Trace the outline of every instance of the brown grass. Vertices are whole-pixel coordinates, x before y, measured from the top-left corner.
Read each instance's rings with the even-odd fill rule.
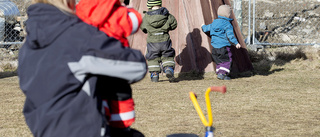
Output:
[[[163,74],[159,83],[152,83],[147,75],[142,81],[132,85],[136,107],[136,121],[132,127],[144,133],[146,137],[163,137],[174,134],[187,134],[200,136],[204,136],[205,130],[193,105],[188,96],[189,91],[195,92],[198,96],[198,101],[203,111],[206,112],[204,96],[204,92],[208,87],[226,85],[227,89],[227,94],[213,93],[210,94],[213,112],[213,126],[216,128],[215,133],[215,137],[250,136],[294,136],[315,137],[320,136],[320,58],[319,50],[312,50],[308,51],[305,49],[301,52],[306,56],[291,57],[297,50],[292,53],[286,53],[290,58],[283,57],[275,58],[271,61],[264,57],[261,59],[254,61],[255,70],[254,75],[249,77],[240,75],[230,81],[223,81],[217,80],[215,73],[207,73],[202,76],[190,75],[180,76],[178,83],[169,83]],[[15,136],[24,137],[32,136],[25,123],[23,116],[21,112],[24,100],[24,96],[20,90],[16,73],[0,73],[0,137],[11,137]]]

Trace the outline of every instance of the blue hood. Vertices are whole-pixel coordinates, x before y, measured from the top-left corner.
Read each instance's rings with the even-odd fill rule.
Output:
[[[65,13],[59,10],[55,7],[51,5],[38,3],[40,4],[34,4],[28,7],[27,13],[30,18],[26,21],[27,27],[26,26],[27,35],[29,35],[26,40],[26,41],[30,47],[31,48],[35,49],[47,47],[51,43],[62,33],[70,26],[80,21],[79,19],[74,17],[76,15],[69,14],[69,16],[64,16],[69,13]]]
[[[232,18],[228,18],[223,16],[218,16],[218,18],[223,19],[230,21],[234,21],[233,20]]]

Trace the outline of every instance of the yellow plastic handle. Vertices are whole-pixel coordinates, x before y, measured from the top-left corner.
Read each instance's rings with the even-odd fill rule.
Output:
[[[194,93],[193,92],[189,92],[190,98],[199,116],[201,120],[204,125],[204,126],[208,126],[209,125],[200,107],[198,103]]]
[[[208,122],[209,120],[208,125],[208,126],[212,126],[213,120],[212,111],[211,110],[211,106],[209,94],[211,90],[211,88],[208,88],[205,94],[205,97],[207,109],[208,113],[207,111],[208,115]]]
[[[201,120],[205,127],[206,126],[212,126],[213,122],[213,118],[212,113],[210,99],[209,93],[212,91],[220,92],[224,94],[226,92],[226,88],[225,86],[221,86],[219,87],[211,87],[207,88],[205,95],[206,104],[208,113],[208,122],[206,119],[197,101],[195,94],[193,92],[189,92],[189,95],[192,102]]]

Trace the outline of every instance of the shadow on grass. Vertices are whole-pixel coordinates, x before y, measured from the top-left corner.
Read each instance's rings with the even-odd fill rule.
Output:
[[[190,80],[200,80],[204,79],[205,69],[208,65],[212,63],[212,59],[211,54],[208,50],[208,49],[202,46],[202,42],[201,31],[197,28],[196,28],[186,36],[186,46],[180,53],[180,54],[175,57],[176,62],[181,66],[181,69],[179,75],[176,79],[177,81]]]
[[[189,72],[181,72],[179,73],[177,78],[175,78],[176,82],[183,81],[197,80],[201,80],[204,79],[204,74],[206,73],[202,72],[201,72],[193,70]]]
[[[254,68],[253,73],[253,75],[262,75],[267,76],[276,72],[282,71],[285,69],[281,68],[277,68],[273,69],[273,66],[283,66],[293,60],[298,59],[306,60],[307,58],[306,54],[303,52],[301,48],[299,48],[297,49],[291,53],[290,54],[287,50],[285,51],[278,51],[266,53],[266,52],[259,53],[251,51],[249,51],[249,56]],[[242,77],[240,74],[239,77]]]
[[[282,71],[285,69],[280,67],[283,66],[293,60],[298,59],[304,60],[308,59],[306,53],[303,52],[302,48],[297,48],[293,49],[287,48],[285,50],[281,49],[273,49],[277,51],[267,52],[260,52],[248,51],[250,59],[253,65],[254,69],[253,71],[241,72],[242,73],[235,72],[231,72],[230,75],[232,79],[242,78],[246,77],[250,77],[254,75],[260,75],[267,76],[272,74],[276,72]],[[177,78],[176,79],[177,81],[192,80],[200,80],[204,79],[204,72],[200,72],[195,70],[193,70],[189,72],[183,72],[179,73]],[[273,66],[277,66],[276,68]]]
[[[17,76],[17,71],[7,71],[5,72],[0,72],[0,79],[6,78],[9,77]]]

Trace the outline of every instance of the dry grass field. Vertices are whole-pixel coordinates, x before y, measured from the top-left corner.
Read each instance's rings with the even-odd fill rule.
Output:
[[[225,81],[217,80],[215,73],[207,73],[203,75],[189,74],[175,74],[179,82],[173,83],[169,83],[163,74],[159,83],[152,83],[147,75],[142,81],[132,85],[136,107],[136,121],[132,127],[142,132],[147,137],[163,137],[184,134],[184,137],[198,137],[204,136],[205,129],[189,98],[189,91],[195,92],[198,96],[198,101],[206,116],[206,109],[204,95],[206,89],[211,86],[217,86],[226,85],[227,89],[227,94],[211,93],[210,95],[213,112],[213,125],[216,129],[214,133],[216,137],[251,136],[286,136],[309,137],[320,137],[320,48],[316,49],[308,49],[296,50],[291,53],[269,52],[268,54],[278,55],[268,58],[260,56],[251,56],[255,66],[254,76],[238,75],[230,81]],[[19,88],[18,79],[15,72],[0,72],[0,137],[28,137],[32,136],[25,123],[22,113],[23,104],[25,98]]]

